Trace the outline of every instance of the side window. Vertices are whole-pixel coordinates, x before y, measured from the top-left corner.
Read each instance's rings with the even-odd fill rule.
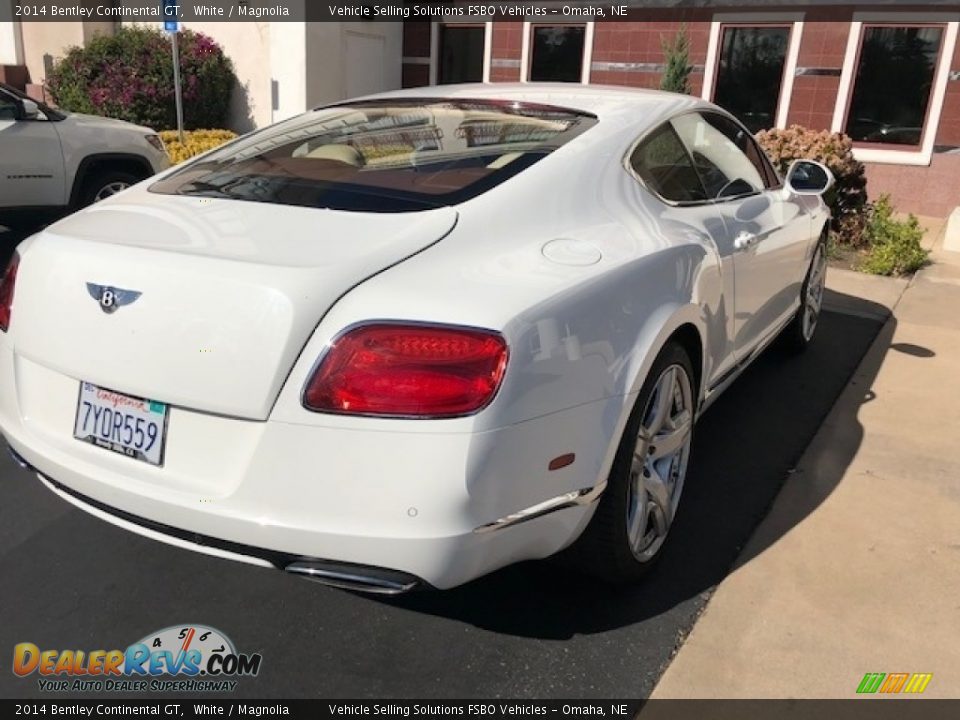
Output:
[[[671,122],[690,154],[703,183],[708,200],[736,197],[757,193],[767,187],[762,159],[749,134],[736,123],[721,115],[713,113],[689,113],[674,118]],[[747,154],[754,154],[753,161]]]
[[[736,124],[731,123],[742,135],[743,149],[748,158],[762,175],[767,189],[775,189],[782,186],[782,182],[769,159],[760,147],[755,138],[748,134],[743,132]],[[727,118],[719,118],[729,123]]]
[[[649,188],[665,199],[674,202],[700,202],[707,199],[704,188],[687,152],[671,125],[667,123],[654,131],[635,149],[630,158],[631,166]]]
[[[0,92],[0,120],[16,120],[18,116],[18,110],[17,103],[10,97],[4,93]]]
[[[738,148],[742,150],[763,178],[765,187],[769,189],[781,187],[782,183],[769,160],[759,146],[754,137],[737,123],[722,115],[714,113],[704,113],[705,119],[729,138]]]
[[[758,158],[755,164],[763,168],[766,185],[766,189],[778,189],[783,186],[783,182],[772,163],[756,142],[757,141],[751,139],[750,145],[754,148],[754,154],[747,153],[753,162],[754,157]]]

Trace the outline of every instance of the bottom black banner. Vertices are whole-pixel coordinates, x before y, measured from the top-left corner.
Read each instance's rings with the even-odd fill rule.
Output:
[[[859,699],[855,700],[555,700],[542,701],[516,700],[474,701],[395,700],[372,701],[368,700],[225,700],[203,701],[173,700],[42,700],[30,701],[0,700],[0,717],[108,717],[157,716],[171,718],[227,717],[232,718],[264,718],[277,717],[317,719],[363,717],[395,718],[468,716],[496,720],[542,717],[578,717],[585,716],[647,720],[920,720],[960,717],[960,700]]]

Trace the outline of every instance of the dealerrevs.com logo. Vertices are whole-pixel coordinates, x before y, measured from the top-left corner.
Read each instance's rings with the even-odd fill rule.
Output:
[[[69,650],[42,649],[28,641],[14,646],[13,673],[25,678],[37,673],[39,690],[51,692],[104,691],[187,691],[234,691],[239,681],[235,678],[257,676],[263,657],[258,653],[238,653],[229,637],[214,628],[194,624],[169,627],[151,634],[121,650]]]

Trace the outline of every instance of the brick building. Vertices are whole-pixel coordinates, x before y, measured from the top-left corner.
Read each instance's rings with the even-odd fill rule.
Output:
[[[855,141],[855,155],[866,164],[871,195],[889,193],[898,207],[923,215],[944,216],[960,204],[960,46],[957,42],[960,11],[956,5],[794,6],[768,4],[744,9],[631,9],[626,21],[551,23],[528,22],[454,23],[407,22],[403,27],[403,86],[465,81],[520,82],[543,80],[658,87],[664,66],[662,40],[672,38],[684,24],[690,41],[692,92],[727,107],[753,129],[796,125],[847,132]]]

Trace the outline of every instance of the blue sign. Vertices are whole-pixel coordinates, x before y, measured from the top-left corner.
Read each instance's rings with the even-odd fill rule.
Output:
[[[172,33],[178,32],[179,28],[179,22],[175,19],[178,14],[180,0],[163,0],[164,24],[165,31]]]

